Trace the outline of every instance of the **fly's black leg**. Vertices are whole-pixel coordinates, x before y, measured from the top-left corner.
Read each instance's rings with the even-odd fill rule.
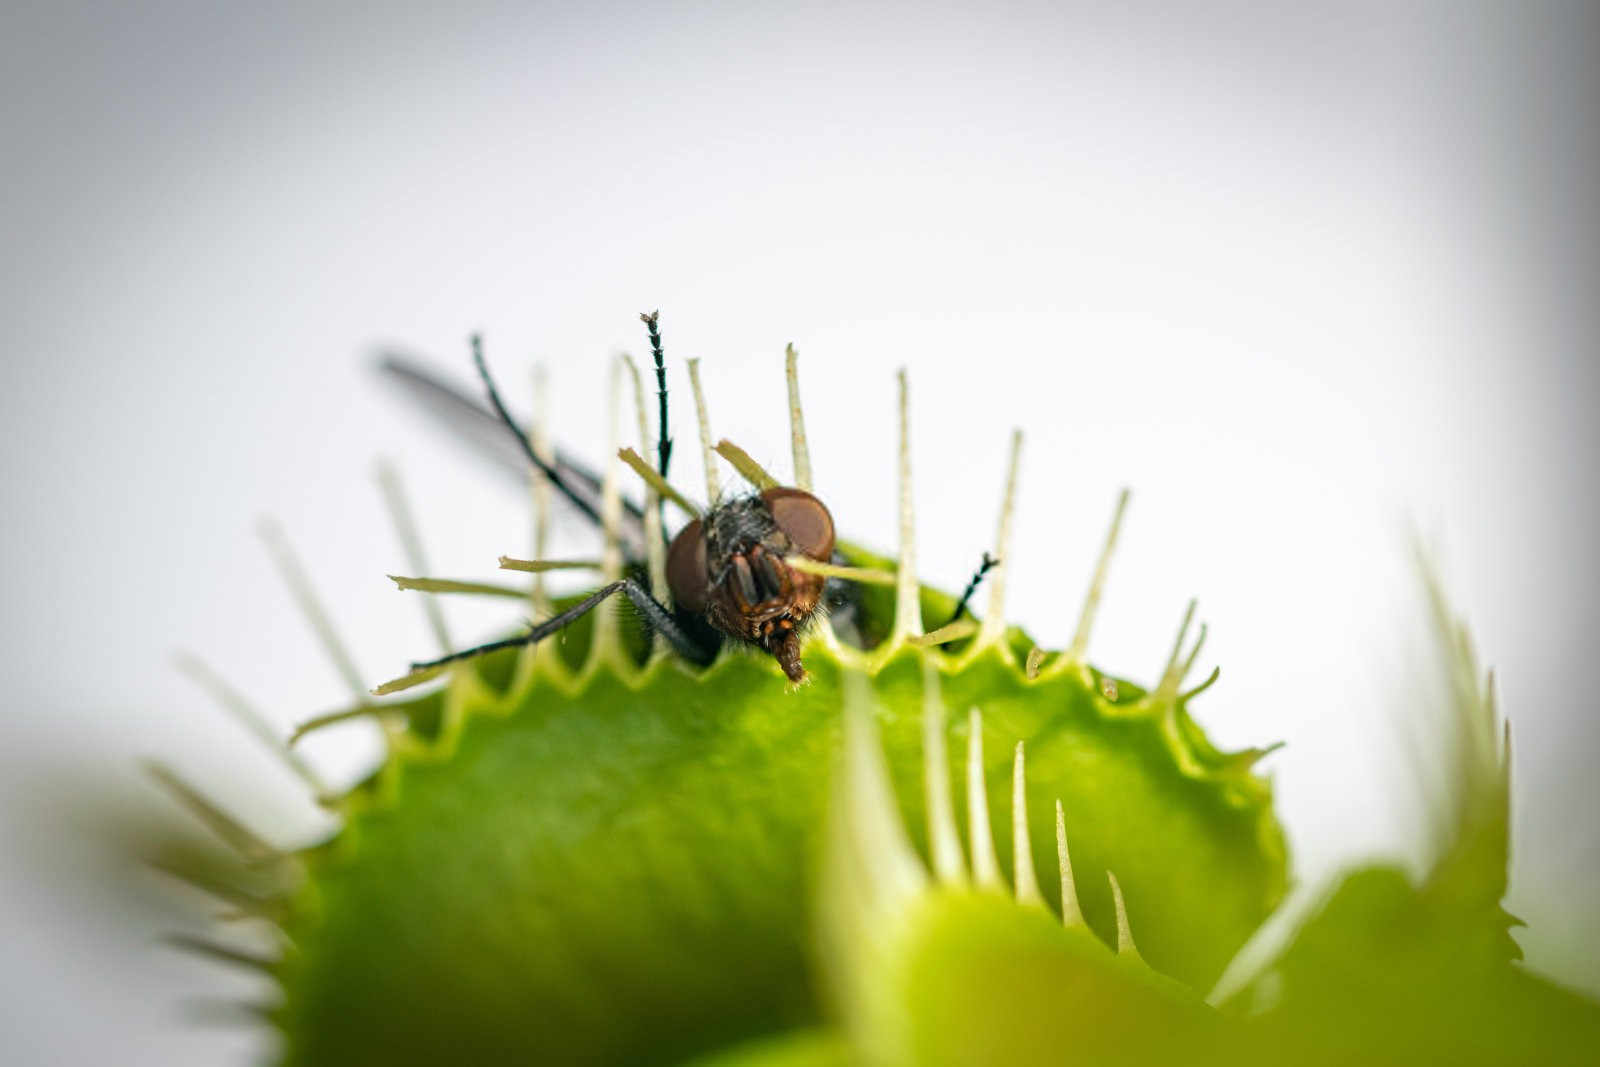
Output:
[[[533,644],[563,629],[592,610],[608,597],[620,591],[624,593],[651,626],[655,627],[681,656],[698,665],[708,664],[716,655],[717,648],[707,648],[688,634],[677,622],[671,612],[653,598],[649,591],[631,577],[607,584],[576,604],[541,623],[532,626],[527,633],[454,653],[432,660],[411,663],[412,671],[440,666],[502,649]]]
[[[673,443],[669,433],[668,416],[668,399],[663,348],[658,326],[659,311],[639,315],[647,328],[653,359],[658,388],[658,462],[657,469],[663,479],[667,478]]]
[[[673,443],[669,433],[668,414],[668,402],[663,348],[658,326],[659,310],[648,313],[641,313],[640,317],[646,326],[651,347],[658,390],[658,460],[657,469],[663,480],[667,478]],[[665,529],[664,500],[657,500],[662,529]]]
[[[507,434],[504,420],[474,397],[470,397],[403,353],[387,350],[381,351],[379,369],[430,415],[514,477],[525,489],[528,460],[518,434]],[[592,521],[599,511],[602,493],[602,476],[559,447],[554,450],[554,466],[557,476],[551,479],[558,492]],[[624,498],[622,519],[618,531],[625,556],[631,563],[644,560],[646,552],[641,509],[633,502]]]
[[[677,653],[685,659],[698,665],[707,665],[715,658],[720,646],[720,641],[708,646],[700,641],[679,623],[674,614],[654,598],[650,592],[634,578],[627,578],[621,582],[623,591],[652,628],[663,635]]]
[[[993,558],[985,551],[979,566],[972,576],[962,594],[955,609],[944,625],[949,625],[959,620],[968,610],[969,603],[988,572],[1001,562]]]

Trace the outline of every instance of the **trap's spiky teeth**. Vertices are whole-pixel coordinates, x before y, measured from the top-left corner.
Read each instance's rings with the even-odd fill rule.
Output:
[[[872,719],[865,675],[848,671],[845,681],[845,743],[835,787],[847,796],[834,807],[846,817],[834,823],[831,853],[847,862],[834,866],[833,904],[840,913],[827,916],[837,940],[848,946],[849,966],[869,962],[892,937],[897,918],[910,913],[909,900],[934,886],[957,887],[967,884],[959,832],[954,818],[945,745],[945,712],[940,694],[939,671],[933,656],[922,661],[923,693],[922,735],[925,815],[932,877],[907,842]],[[967,796],[972,883],[980,890],[1005,892],[989,825],[981,714],[975,707],[968,713]],[[1009,894],[1022,907],[1046,908],[1034,865],[1027,802],[1026,748],[1019,739],[1011,761],[1013,885]],[[1064,805],[1056,799],[1054,826],[1063,928],[1088,931],[1078,896],[1068,845]],[[1123,891],[1113,872],[1106,871],[1116,910],[1117,954],[1144,964],[1133,938]]]
[[[891,650],[901,644],[907,636],[921,632],[920,591],[916,570],[915,527],[909,418],[909,385],[907,369],[901,368],[897,374],[899,445],[898,449],[899,521],[899,541],[896,597],[892,630],[886,644]]]
[[[743,449],[724,437],[716,444],[714,451],[728,461],[742,477],[759,491],[778,487],[780,483],[773,477]]]
[[[1084,599],[1075,633],[1064,660],[1081,664],[1085,657],[1129,499],[1130,491],[1124,487],[1119,493],[1111,522]]]
[[[547,466],[553,467],[556,458],[549,430],[547,373],[543,364],[535,364],[532,374],[534,396],[528,438],[535,456]],[[536,463],[528,465],[530,480],[530,503],[532,514],[532,547],[534,560],[544,558],[548,547],[553,491],[550,481]],[[553,612],[544,577],[536,572],[530,592],[530,602],[536,617],[547,617]]]
[[[259,533],[302,615],[317,636],[326,654],[358,703],[368,703],[368,693],[359,670],[318,597],[304,568],[280,525],[270,518],[263,518],[258,525]]]
[[[179,1016],[187,1025],[235,1028],[242,1026],[256,1027],[276,1024],[279,1009],[269,1004],[218,997],[190,997],[183,1000],[179,1006]]]
[[[966,870],[960,844],[959,830],[955,819],[946,748],[946,711],[942,700],[939,672],[932,657],[922,657],[923,699],[923,767],[927,829],[933,872],[942,883],[958,883],[966,881]]]
[[[998,561],[989,580],[989,603],[973,651],[994,646],[1005,647],[1003,640],[1006,628],[1005,613],[1005,602],[1007,579],[1011,569],[1012,533],[1023,439],[1022,431],[1014,430],[1011,437],[1006,480],[997,523],[994,558]]]
[[[202,660],[189,654],[179,654],[176,663],[178,669],[193,680],[220,706],[239,722],[311,789],[314,796],[328,795],[328,786],[307,761],[292,748],[260,711]]]
[[[1108,870],[1107,875],[1113,896],[1116,916],[1117,938],[1117,955],[1133,958],[1143,962],[1134,941],[1129,922],[1122,889],[1114,873]]]
[[[1192,598],[1187,603],[1178,631],[1162,673],[1163,681],[1175,673],[1189,629],[1192,624],[1197,608],[1197,600]]]
[[[1190,700],[1209,689],[1220,678],[1220,666],[1216,666],[1201,684],[1181,694],[1181,699],[1185,701]]]
[[[602,538],[600,569],[603,582],[609,587],[621,579],[624,563],[621,534],[624,507],[620,488],[621,468],[629,455],[638,460],[637,453],[621,445],[621,427],[623,395],[631,361],[624,355],[612,360],[607,418],[610,460],[605,464],[601,482],[600,514]],[[604,597],[592,605],[593,627],[588,659],[580,673],[586,674],[605,663],[626,677],[636,673],[638,667],[630,661],[623,644],[616,598]],[[539,641],[523,645],[518,667],[519,677],[527,677],[533,662],[549,658],[553,653],[540,651],[540,646],[549,642]],[[634,470],[655,472],[640,460]],[[502,568],[514,561],[501,557]],[[653,543],[660,542],[659,527],[656,536],[650,539]],[[659,509],[646,507],[645,512],[654,513]],[[640,391],[635,373],[636,392]]]
[[[989,818],[988,801],[984,763],[981,713],[975,707],[969,710],[968,723],[967,776],[967,799],[970,854],[975,885],[985,889],[1002,888]]]
[[[277,963],[275,959],[244,949],[228,945],[205,938],[183,934],[168,934],[161,941],[168,947],[218,962],[234,965],[261,972],[271,972]]]
[[[699,370],[700,360],[696,358],[687,360],[687,366],[696,410],[699,438],[701,446],[705,480],[707,501],[714,505],[722,496],[719,472],[712,437],[708,408],[701,382]]]
[[[1063,804],[1058,798],[1055,803],[1055,823],[1057,854],[1060,881],[1061,901],[1061,916],[1063,925],[1069,928],[1086,926],[1077,896],[1068,843]]]
[[[1197,600],[1191,598],[1187,605],[1181,624],[1157,686],[1152,695],[1158,702],[1171,703],[1176,696],[1183,680],[1203,647],[1206,635],[1206,626],[1202,623],[1197,641],[1186,658],[1182,653],[1189,629],[1193,622],[1197,608]]]
[[[907,643],[917,647],[934,647],[970,636],[980,631],[979,624],[970,618],[962,618],[924,634],[907,636]]]
[[[277,924],[282,918],[284,911],[284,900],[281,893],[262,894],[198,870],[154,859],[146,864],[149,868],[205,895],[228,909],[221,918],[254,918]]]
[[[795,486],[808,492],[812,491],[812,471],[799,388],[798,365],[798,355],[793,345],[786,345],[785,359]]]
[[[602,523],[602,577],[608,582],[620,579],[623,563],[620,536],[620,528],[623,512],[620,484],[619,460],[614,458],[605,464],[602,485],[601,515]],[[616,457],[621,448],[621,416],[624,362],[619,358],[613,361],[608,400],[608,455]],[[615,611],[607,604],[597,609],[596,630],[596,646],[615,640]]]
[[[387,575],[400,591],[417,591],[436,594],[456,594],[483,595],[525,600],[528,595],[526,590],[510,586],[479,582],[444,579]],[[447,648],[443,651],[447,654],[452,650]]]
[[[527,560],[503,555],[498,558],[497,564],[500,569],[537,574],[559,570],[604,570],[604,561],[597,559],[561,560],[535,559]]]
[[[1045,904],[1037,882],[1032,856],[1029,824],[1027,810],[1024,742],[1018,740],[1014,750],[1012,792],[1013,820],[1013,880],[1015,897],[1019,903],[1041,907]]]
[[[405,691],[424,684],[447,673],[454,664],[442,664],[417,669],[383,683],[371,690],[371,695],[381,697]],[[291,744],[308,732],[336,722],[359,717],[382,709],[370,704],[310,720],[298,727],[291,736]]]
[[[865,584],[888,585],[895,585],[898,579],[895,572],[880,569],[864,568],[820,562],[805,556],[793,555],[784,557],[785,564],[793,569],[825,577],[833,577]]]
[[[1196,640],[1184,662],[1179,672],[1177,679],[1180,683],[1191,674],[1201,652],[1204,647],[1208,633],[1208,625],[1202,621]]]
[[[1453,742],[1441,772],[1444,781],[1435,783],[1425,800],[1438,815],[1433,835],[1435,854],[1427,859],[1436,868],[1444,856],[1467,840],[1486,840],[1489,847],[1504,853],[1509,819],[1510,734],[1508,721],[1500,719],[1495,672],[1482,669],[1466,621],[1457,615],[1445,596],[1435,564],[1419,541],[1413,547],[1433,620],[1450,694],[1448,716]],[[1426,768],[1418,766],[1418,779],[1427,787]]]
[[[1263,747],[1254,747],[1245,749],[1235,753],[1228,757],[1226,765],[1235,771],[1244,772],[1253,769],[1261,760],[1285,747],[1286,742],[1279,741]]]
[[[408,567],[416,573],[423,574],[429,570],[420,534],[397,467],[386,459],[377,463],[376,475],[385,506]],[[441,606],[434,598],[426,597],[421,599],[424,616],[442,655],[449,655],[454,649]]]
[[[157,761],[145,761],[144,768],[146,773],[193,814],[225,844],[235,851],[245,862],[255,864],[288,860],[287,855],[269,844],[254,831],[164,764]]]
[[[905,899],[921,891],[927,883],[926,874],[906,836],[873,720],[870,690],[865,677],[854,671],[845,676],[844,698],[845,738],[841,778],[846,798],[844,802],[856,846],[856,860],[880,909],[887,912],[897,908]]]

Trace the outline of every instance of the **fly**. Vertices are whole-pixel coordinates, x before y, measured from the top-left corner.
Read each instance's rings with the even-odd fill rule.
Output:
[[[672,539],[667,552],[667,579],[674,606],[663,605],[633,574],[610,583],[522,634],[412,665],[413,671],[436,667],[506,648],[531,645],[567,627],[616,593],[626,596],[640,616],[686,660],[701,665],[710,664],[726,639],[749,645],[773,656],[792,683],[807,677],[800,655],[801,638],[815,620],[827,589],[829,603],[848,604],[823,577],[791,566],[787,560],[796,556],[827,564],[834,557],[835,533],[832,515],[819,498],[802,489],[780,487],[716,502],[705,515],[690,522]],[[392,356],[385,357],[385,369],[492,448],[502,447],[484,441],[483,429],[490,421],[509,433],[509,443],[579,510],[598,522],[598,478],[558,452],[553,463],[543,459],[508,412],[484,360],[478,337],[473,338],[474,362],[492,408],[492,414],[433,377]],[[654,313],[644,317],[663,388],[659,463],[664,466],[671,454],[666,425],[661,343]],[[627,509],[623,549],[635,563],[644,555],[643,526],[638,508]]]

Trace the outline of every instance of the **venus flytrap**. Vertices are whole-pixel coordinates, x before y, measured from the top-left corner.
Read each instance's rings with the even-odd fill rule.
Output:
[[[907,379],[898,382],[900,543],[892,559],[840,541],[841,562],[810,566],[856,581],[853,617],[814,628],[802,648],[809,684],[789,687],[772,659],[731,647],[701,670],[600,609],[550,639],[410,673],[302,726],[300,733],[366,715],[384,724],[388,757],[364,784],[327,802],[343,823],[328,841],[290,853],[268,848],[194,790],[177,791],[241,856],[227,869],[172,862],[236,909],[272,919],[282,950],[253,961],[276,981],[281,999],[261,1009],[280,1033],[283,1063],[593,1062],[606,1063],[1060,1062],[1065,1058],[1205,1060],[1216,1047],[1243,1055],[1256,1047],[1235,1011],[1207,1008],[1199,997],[1285,893],[1288,863],[1268,784],[1252,772],[1269,747],[1228,754],[1212,746],[1188,709],[1217,676],[1185,691],[1205,638],[1189,641],[1194,604],[1153,687],[1101,674],[1087,660],[1094,620],[1128,498],[1122,493],[1070,643],[1053,654],[1004,618],[1011,545],[1022,441],[1012,437],[986,612],[945,633],[957,600],[917,580]],[[616,375],[635,389],[639,451],[614,445],[600,492],[602,547],[597,561],[501,560],[503,569],[532,572],[533,589],[423,576],[420,547],[408,552],[407,595],[516,595],[547,614],[575,603],[541,596],[543,571],[568,565],[618,574],[624,462],[644,481],[648,523],[658,496],[692,513],[692,499],[642,460],[651,446],[641,374]],[[709,502],[723,498],[718,456],[758,490],[778,483],[739,446],[713,437],[698,364],[689,365]],[[813,482],[793,348],[785,363],[795,486]],[[358,677],[299,570],[288,570],[294,590],[347,679]],[[646,561],[654,593],[663,592],[659,557]],[[1033,857],[1054,857],[1050,877],[1038,878]]]

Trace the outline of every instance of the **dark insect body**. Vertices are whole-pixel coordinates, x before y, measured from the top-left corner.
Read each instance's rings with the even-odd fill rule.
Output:
[[[758,647],[775,657],[791,681],[800,682],[806,677],[799,655],[800,637],[814,617],[823,595],[824,578],[789,566],[785,558],[797,554],[821,563],[831,559],[835,538],[833,521],[825,506],[814,495],[795,488],[772,488],[754,496],[719,503],[703,518],[692,521],[676,536],[668,552],[667,580],[680,610],[700,615],[720,634]]]
[[[694,664],[710,664],[726,638],[753,646],[773,656],[793,683],[807,677],[800,658],[801,637],[815,618],[828,584],[822,577],[789,565],[792,556],[827,563],[833,556],[835,537],[833,518],[818,497],[798,488],[769,488],[757,494],[717,502],[703,517],[693,520],[674,537],[667,551],[667,579],[675,607],[666,607],[634,575],[614,581],[519,636],[482,645],[433,660],[412,663],[413,670],[431,668],[505,648],[533,644],[565,628],[615,593],[624,594],[651,628],[662,635],[677,653]],[[525,459],[541,471],[556,489],[590,518],[598,518],[594,489],[599,481],[560,456],[553,465],[541,458],[506,409],[484,361],[479,338],[473,337],[474,359],[498,422],[511,432]],[[390,360],[388,366],[413,387],[446,399],[456,409],[477,407],[421,373]],[[660,462],[665,467],[671,447],[667,436],[663,374]],[[661,344],[654,314],[643,316],[659,364]]]

